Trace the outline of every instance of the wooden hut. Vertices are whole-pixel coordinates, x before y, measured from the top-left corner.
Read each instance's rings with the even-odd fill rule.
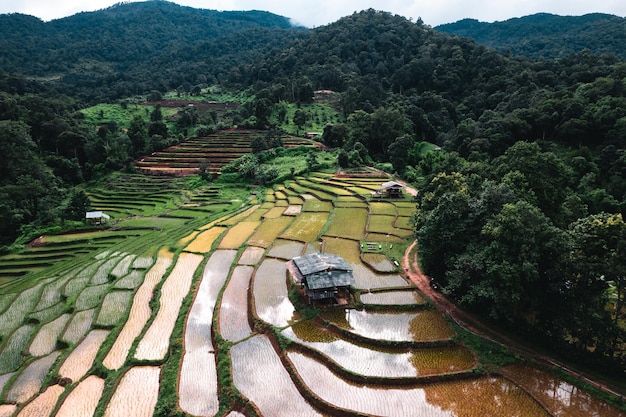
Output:
[[[294,258],[287,263],[287,270],[293,281],[301,287],[309,303],[330,304],[338,304],[343,305],[348,303],[350,296],[350,287],[355,284],[352,267],[340,256],[332,254],[316,253],[301,256]]]
[[[98,225],[106,223],[110,220],[110,216],[107,214],[101,211],[88,211],[90,212],[86,212],[85,216],[86,220],[90,222],[94,225]]]
[[[401,198],[403,195],[403,185],[393,181],[389,181],[382,184],[372,196],[378,197],[391,198]]]

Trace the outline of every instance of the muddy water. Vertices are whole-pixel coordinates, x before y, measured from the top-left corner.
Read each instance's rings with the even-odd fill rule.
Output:
[[[343,310],[335,309],[335,310],[323,312],[322,317],[341,327],[354,333],[372,339],[390,341],[429,341],[450,339],[454,334],[441,314],[435,311],[403,312],[368,312],[364,310],[348,309]]]
[[[302,255],[305,245],[304,243],[285,240],[277,239],[273,244],[268,253],[268,256],[289,260]]]
[[[231,265],[235,259],[237,252],[233,250],[217,250],[210,257],[204,269],[199,288],[188,316],[185,328],[183,361],[179,379],[179,402],[182,409],[193,415],[215,415],[219,406],[217,391],[217,373],[212,338],[212,328],[213,314],[218,296],[228,277]]]
[[[411,356],[410,352],[394,353],[370,349],[339,339],[320,341],[322,335],[311,335],[316,329],[311,326],[307,327],[307,333],[303,335],[302,329],[298,330],[298,325],[295,329],[290,327],[282,331],[282,335],[293,341],[319,351],[342,368],[359,375],[377,377],[415,377],[419,374],[411,362]],[[318,332],[323,333],[323,329],[317,329]]]
[[[572,385],[567,382],[548,373],[528,366],[518,365],[511,365],[504,368],[503,373],[525,389],[534,396],[556,416],[579,417],[625,417],[626,413],[621,411],[594,397],[590,394]]]
[[[265,248],[251,246],[246,248],[238,260],[238,264],[243,265],[255,265],[260,262],[265,252]]]
[[[281,260],[271,259],[265,259],[256,271],[253,282],[253,293],[257,316],[268,323],[278,327],[283,327],[288,325],[291,321],[296,313],[294,306],[289,300],[286,279],[286,269],[285,262]]]
[[[323,327],[311,322],[304,321],[298,323],[287,329],[283,330],[282,334],[289,339],[318,351],[342,368],[354,373],[365,376],[389,378],[412,377],[464,371],[473,368],[476,364],[473,356],[467,348],[457,346],[444,348],[413,349],[406,351],[400,351],[393,349],[375,348],[368,346],[356,344],[332,335]]]
[[[425,300],[421,294],[414,290],[404,290],[402,291],[391,291],[371,293],[364,293],[360,295],[360,299],[364,304],[381,305],[403,305],[424,304]]]
[[[370,415],[396,417],[417,416],[440,417],[469,417],[500,416],[515,417],[519,416],[540,417],[549,416],[542,407],[522,390],[503,378],[484,377],[470,381],[447,382],[428,384],[415,388],[384,388],[350,383],[340,378],[324,365],[300,353],[289,352],[288,357],[294,364],[307,389],[323,400],[340,408]]]
[[[319,416],[323,415],[314,410],[304,399],[295,386],[286,370],[283,366],[278,355],[266,336],[256,336],[232,347],[231,352],[233,383],[242,394],[256,405],[264,416]]]
[[[229,341],[236,341],[241,340],[249,336],[252,332],[248,318],[248,294],[253,268],[249,266],[237,266],[233,271],[231,278],[223,294],[219,314],[219,330],[223,338]]]
[[[107,330],[92,330],[76,348],[72,352],[65,360],[59,371],[59,375],[63,377],[70,378],[73,382],[77,381],[83,377],[91,367],[99,349],[110,332]]]
[[[395,267],[387,257],[383,254],[369,253],[365,253],[362,260],[368,264],[378,272],[384,273],[387,272],[394,272]]]

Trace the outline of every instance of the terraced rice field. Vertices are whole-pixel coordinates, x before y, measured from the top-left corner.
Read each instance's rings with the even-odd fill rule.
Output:
[[[403,276],[388,254],[410,241],[412,201],[369,201],[369,193],[387,178],[334,176],[330,173],[316,173],[261,192],[264,197],[263,206],[247,203],[249,197],[221,199],[217,186],[187,191],[183,179],[129,174],[111,178],[107,184],[88,190],[97,208],[112,212],[114,228],[41,238],[39,245],[0,261],[0,417],[69,416],[154,416],[171,415],[240,417],[362,415],[391,416],[592,416],[625,417],[625,413],[552,375],[518,364],[487,375],[473,352],[459,343],[452,327]],[[287,278],[285,262],[293,257],[317,251],[339,254],[352,266],[356,283],[349,306],[302,309],[303,301]],[[196,159],[203,145],[191,142],[176,150],[181,158]],[[241,147],[232,135],[231,148]]]
[[[153,174],[186,175],[199,173],[200,163],[206,159],[210,162],[208,172],[212,174],[219,174],[221,168],[236,159],[252,151],[251,144],[252,139],[259,136],[265,136],[266,132],[253,130],[225,130],[203,137],[189,139],[178,145],[172,146],[162,151],[156,152],[137,161],[136,165],[142,172]],[[284,147],[311,146],[317,146],[314,141],[295,137],[283,138]]]

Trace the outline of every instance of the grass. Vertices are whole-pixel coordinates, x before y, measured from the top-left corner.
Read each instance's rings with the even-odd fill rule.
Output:
[[[504,347],[480,336],[470,332],[460,326],[450,323],[454,329],[456,334],[455,338],[474,352],[477,356],[481,367],[489,371],[492,371],[509,364],[520,363],[522,358]]]
[[[286,106],[286,116],[284,121],[278,121],[278,114],[273,114],[270,121],[280,126],[285,131],[291,134],[300,135],[310,131],[322,133],[325,125],[333,123],[343,122],[344,118],[342,114],[332,107],[326,104],[315,103],[311,104],[301,104],[300,108],[306,115],[306,123],[301,128],[292,122],[295,114],[298,109],[298,105],[294,103],[285,103],[281,104]]]
[[[150,113],[154,110],[154,106],[148,106],[132,104],[125,108],[119,104],[106,104],[102,103],[82,110],[81,111],[85,116],[85,123],[98,126],[114,121],[120,129],[128,129],[134,117],[137,115],[143,118],[145,122],[150,122]],[[177,115],[177,109],[168,108],[162,107],[161,111],[164,119]]]

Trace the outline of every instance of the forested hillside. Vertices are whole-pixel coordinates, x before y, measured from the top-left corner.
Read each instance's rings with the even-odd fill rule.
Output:
[[[617,16],[597,13],[580,16],[561,16],[544,13],[490,23],[479,21],[475,19],[464,19],[457,22],[436,26],[434,30],[463,37],[474,39],[477,43],[492,47],[502,53],[507,53],[535,58],[546,58],[550,59],[566,57],[571,54],[580,52],[587,49],[596,54],[610,54],[622,59],[626,58],[626,33],[624,29],[626,22],[624,18]]]
[[[473,40],[450,35],[390,13],[366,10],[314,30],[292,29],[284,19],[261,14],[222,15],[201,31],[203,14],[187,14],[188,9],[162,2],[120,5],[108,10],[47,23],[25,16],[3,16],[0,23],[13,21],[11,36],[2,36],[3,48],[14,54],[0,62],[0,121],[0,208],[2,241],[7,244],[30,227],[52,224],[66,218],[80,201],[71,187],[116,169],[133,169],[133,160],[197,132],[244,125],[262,129],[279,128],[281,123],[299,124],[306,115],[302,110],[288,120],[287,105],[304,106],[313,101],[315,90],[333,90],[345,120],[325,126],[321,141],[337,151],[340,167],[377,164],[420,188],[414,222],[423,267],[440,289],[463,306],[610,373],[622,376],[625,368],[626,224],[622,218],[626,205],[626,63],[620,59],[620,48],[609,43],[611,54],[587,50],[559,53],[560,59],[537,59],[500,53]],[[176,88],[183,95],[213,88],[247,94],[237,111],[219,119],[208,114],[203,120],[187,106],[166,123],[158,107],[137,116],[123,129],[113,120],[94,129],[79,110],[98,97],[105,101],[133,96],[161,95]],[[49,78],[58,74],[56,81],[34,81],[7,72]],[[133,18],[135,10],[142,10],[142,24]],[[58,25],[72,27],[72,31],[59,32]],[[30,39],[18,26],[30,27]],[[26,52],[17,47],[21,36]],[[96,21],[101,29],[90,33]]]
[[[57,81],[59,88],[87,100],[118,99],[153,89],[173,89],[205,83],[223,83],[232,70],[253,60],[274,48],[283,48],[290,39],[303,35],[303,29],[292,26],[288,18],[261,11],[235,12],[195,9],[164,1],[148,1],[119,4],[100,11],[80,13],[66,18],[45,22],[31,16],[16,14],[0,15],[0,26],[4,29],[0,40],[0,50],[4,51],[0,60],[0,68],[5,71],[39,79]]]

